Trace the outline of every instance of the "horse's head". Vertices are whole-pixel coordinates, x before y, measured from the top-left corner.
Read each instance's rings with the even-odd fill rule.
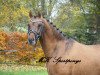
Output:
[[[41,36],[42,31],[44,27],[44,24],[42,20],[42,16],[39,14],[36,16],[32,16],[32,13],[31,12],[29,13],[30,21],[28,25],[28,43],[32,45],[36,44],[36,43]]]

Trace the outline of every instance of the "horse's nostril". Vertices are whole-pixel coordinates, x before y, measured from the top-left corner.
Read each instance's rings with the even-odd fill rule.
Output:
[[[30,45],[31,43],[32,45],[32,40],[31,39],[28,40]]]
[[[35,41],[34,37],[33,39],[28,39],[28,43],[31,44]]]
[[[34,38],[31,40],[34,41]]]

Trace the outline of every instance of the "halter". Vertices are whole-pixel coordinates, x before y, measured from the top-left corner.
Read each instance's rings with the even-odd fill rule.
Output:
[[[28,34],[33,33],[34,33],[35,37],[36,42],[41,36],[40,33],[36,32],[34,29],[32,30],[28,28]],[[42,22],[42,20],[34,20],[33,22],[32,18],[30,21],[33,23],[40,22]],[[39,30],[42,31],[42,28]]]
[[[38,33],[34,30],[30,30],[29,29],[28,34],[33,33],[34,33],[36,40],[36,41],[40,38],[40,34]]]

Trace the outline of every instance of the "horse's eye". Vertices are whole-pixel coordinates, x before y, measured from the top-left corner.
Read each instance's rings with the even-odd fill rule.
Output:
[[[39,24],[38,27],[41,27],[41,24]]]
[[[33,26],[35,22],[32,22]]]
[[[30,27],[30,25],[28,24],[29,29]]]

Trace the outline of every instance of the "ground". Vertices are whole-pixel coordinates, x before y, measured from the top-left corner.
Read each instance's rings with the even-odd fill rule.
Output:
[[[12,65],[2,64],[4,65],[0,65],[0,75],[48,75],[47,72],[46,68],[38,66],[34,66],[24,65]]]

